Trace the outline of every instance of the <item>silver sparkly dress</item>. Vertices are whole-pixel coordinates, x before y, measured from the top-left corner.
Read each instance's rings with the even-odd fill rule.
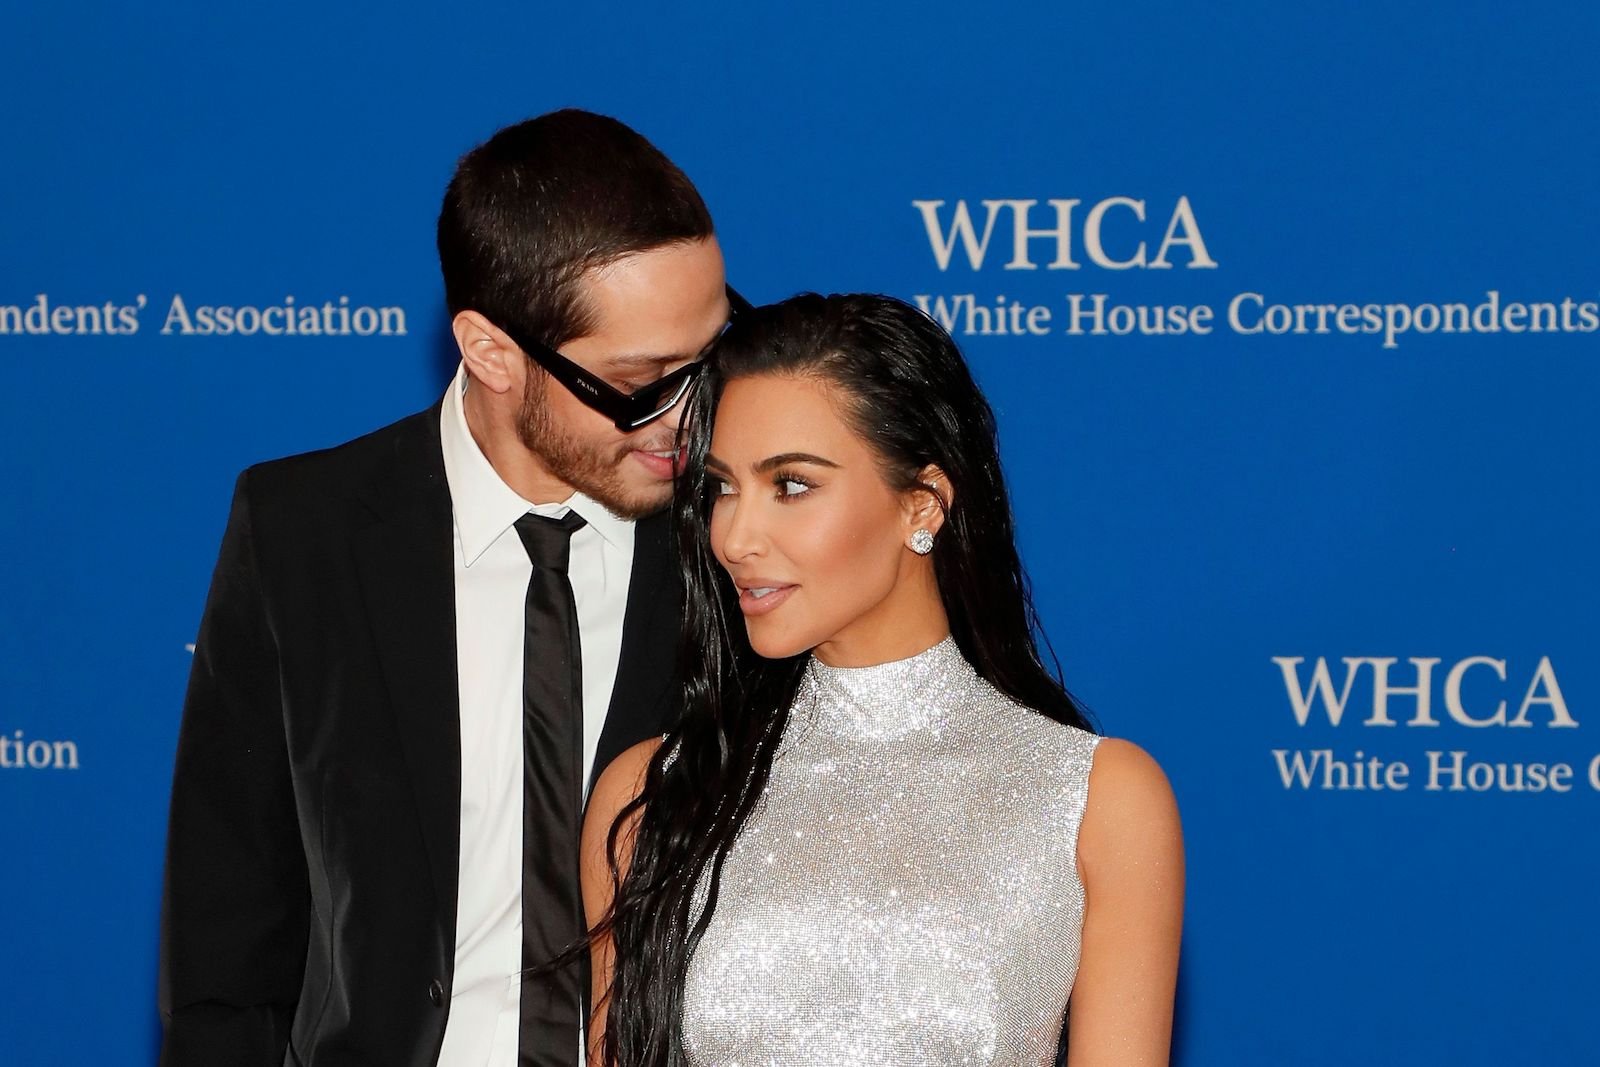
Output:
[[[762,798],[728,855],[717,908],[688,968],[684,1005],[684,1053],[694,1067],[787,1067],[803,1065],[1051,1065],[1078,964],[1085,894],[1076,867],[1076,844],[1097,737],[1018,706],[977,677],[950,638],[911,659],[865,668],[831,668],[811,660]]]

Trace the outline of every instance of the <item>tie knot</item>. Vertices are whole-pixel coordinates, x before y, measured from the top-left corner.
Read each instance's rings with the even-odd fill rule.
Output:
[[[585,520],[570,508],[564,516],[555,518],[529,513],[516,520],[515,527],[532,562],[536,567],[563,572],[568,569],[571,535],[585,525]]]

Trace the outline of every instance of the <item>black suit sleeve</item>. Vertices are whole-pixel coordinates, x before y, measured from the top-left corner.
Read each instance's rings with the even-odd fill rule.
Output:
[[[310,907],[305,854],[300,835],[286,743],[277,647],[264,605],[253,533],[248,470],[239,480],[197,640],[176,755],[163,895],[159,997],[164,1033],[162,1067],[219,1067],[236,1064],[280,1067],[284,1060],[305,967]]]

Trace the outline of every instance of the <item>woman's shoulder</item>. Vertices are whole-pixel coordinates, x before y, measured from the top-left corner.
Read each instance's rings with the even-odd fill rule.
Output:
[[[1036,708],[1018,701],[990,686],[990,696],[1008,724],[1001,732],[1010,734],[1017,745],[1034,754],[1035,761],[1044,764],[1059,760],[1069,764],[1081,764],[1084,770],[1093,759],[1099,746],[1105,739],[1090,730],[1063,722]]]
[[[1079,853],[1087,867],[1099,857],[1115,863],[1168,865],[1176,863],[1181,871],[1182,839],[1181,826],[1173,790],[1161,766],[1143,749],[1131,741],[1103,737],[1096,746],[1088,786],[1086,807],[1079,834]]]
[[[1172,791],[1166,775],[1156,760],[1140,746],[1128,740],[1110,737],[1094,737],[1094,762],[1090,780],[1091,796],[1097,790],[1103,800],[1118,803],[1126,802],[1172,800]]]
[[[589,803],[590,815],[598,814],[608,824],[620,810],[632,801],[641,791],[650,762],[663,743],[663,738],[653,737],[640,742],[625,750],[609,763],[596,781]]]

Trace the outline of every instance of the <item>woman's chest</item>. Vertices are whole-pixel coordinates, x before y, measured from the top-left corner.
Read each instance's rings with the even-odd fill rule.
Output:
[[[691,961],[686,998],[686,1039],[698,1063],[796,1062],[1023,1063],[1054,1038],[1075,971],[1083,900],[1076,871],[1073,816],[1037,778],[1011,778],[960,760],[922,759],[897,767],[884,760],[864,765],[824,757],[776,766],[766,795],[727,857],[711,922]]]

